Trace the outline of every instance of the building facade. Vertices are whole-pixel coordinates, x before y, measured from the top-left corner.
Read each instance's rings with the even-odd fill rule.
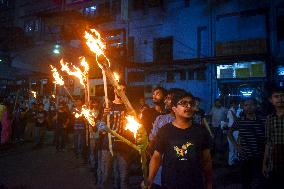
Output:
[[[220,96],[226,105],[234,98],[239,99],[251,95],[259,98],[264,90],[266,81],[272,80],[283,86],[284,69],[283,58],[284,49],[283,14],[284,5],[281,0],[217,0],[78,0],[54,0],[46,1],[20,0],[15,2],[15,12],[14,25],[21,28],[27,37],[27,41],[31,41],[30,45],[14,52],[11,65],[23,67],[48,74],[48,65],[57,64],[62,57],[73,60],[84,52],[82,45],[82,32],[87,27],[94,27],[101,32],[106,41],[108,49],[107,54],[113,62],[113,69],[123,74],[125,79],[130,87],[129,96],[135,98],[144,97],[150,101],[152,89],[156,86],[162,86],[166,88],[180,87],[190,91],[201,98],[203,109],[209,110],[214,100]],[[102,88],[99,69],[94,67],[92,83],[96,86],[92,92],[99,94]],[[58,55],[53,51],[55,45],[59,45],[62,51]]]

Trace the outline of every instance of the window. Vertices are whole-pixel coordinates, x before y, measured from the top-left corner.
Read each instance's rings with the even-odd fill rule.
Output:
[[[206,51],[208,48],[208,34],[207,27],[205,26],[201,26],[197,28],[197,57],[205,57],[203,56],[208,53]]]
[[[283,41],[284,39],[284,15],[281,15],[277,17],[277,35],[278,41]]]
[[[133,2],[133,10],[139,10],[144,9],[144,0],[136,0],[131,2]]]
[[[121,1],[119,0],[113,0],[112,3],[112,8],[111,6],[112,12],[112,14],[119,14],[121,10]]]
[[[206,80],[206,74],[204,69],[198,69],[195,71],[196,75],[196,80]]]
[[[218,65],[217,68],[217,79],[234,78],[240,78],[259,77],[265,77],[265,62],[263,61],[252,61],[248,62],[242,62],[227,64]]]
[[[146,85],[144,91],[145,89],[145,93],[152,93],[152,85]]]
[[[277,66],[277,70],[276,68],[278,76],[284,76],[284,66],[282,65]]]
[[[34,21],[32,20],[28,21],[25,23],[25,32],[33,32],[34,30]]]
[[[172,37],[160,38],[154,39],[154,62],[158,64],[167,64],[172,63],[173,59],[173,37],[171,36]]]
[[[194,70],[190,69],[191,70],[188,70],[187,74],[188,72],[188,80],[194,80]]]
[[[9,1],[7,0],[1,0],[0,3],[0,8],[1,6],[4,7],[8,7],[9,5]]]
[[[184,0],[185,7],[189,7],[190,3],[190,0]]]
[[[129,72],[128,75],[128,82],[144,82],[145,80],[145,76],[144,72]]]
[[[180,70],[179,72],[180,76],[180,80],[186,80],[186,71],[184,70]]]
[[[134,37],[130,36],[128,39],[128,50],[127,48],[128,52],[128,55],[129,61],[132,61],[130,62],[134,61]]]
[[[97,6],[95,5],[88,7],[83,10],[83,14],[89,16],[95,16],[97,11]]]
[[[110,15],[110,3],[108,2],[104,2],[106,3],[102,3],[97,6],[97,10],[98,16],[106,16]]]
[[[175,75],[174,71],[168,71],[167,74],[167,81],[168,83],[176,81],[175,80]]]
[[[40,31],[40,25],[41,23],[39,19],[38,19],[34,21],[34,31]]]
[[[148,6],[151,7],[158,7],[163,5],[163,0],[148,0]]]

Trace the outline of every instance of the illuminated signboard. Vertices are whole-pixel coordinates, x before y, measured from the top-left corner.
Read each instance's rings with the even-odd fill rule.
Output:
[[[280,76],[284,76],[284,66],[282,65],[280,66],[278,66],[277,71],[277,75]]]
[[[265,62],[263,61],[252,61],[248,62],[242,62],[227,64],[223,64],[217,65],[217,79],[221,79],[244,78],[266,77],[265,70]]]

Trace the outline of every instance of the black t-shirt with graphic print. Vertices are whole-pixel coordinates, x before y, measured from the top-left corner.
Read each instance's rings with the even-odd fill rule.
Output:
[[[163,188],[172,189],[181,189],[185,188],[192,189],[200,189],[204,188],[202,173],[201,162],[201,155],[203,150],[210,149],[211,139],[206,130],[196,125],[186,129],[181,129],[176,127],[169,123],[160,129],[157,136],[157,141],[155,149],[163,155],[162,170],[162,184]]]

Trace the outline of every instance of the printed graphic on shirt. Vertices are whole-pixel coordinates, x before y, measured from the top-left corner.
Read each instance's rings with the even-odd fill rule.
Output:
[[[190,147],[194,145],[190,142],[186,142],[188,143],[182,145],[180,149],[178,146],[174,146],[174,150],[176,151],[176,154],[180,161],[181,160],[188,160],[187,157],[189,157],[189,153],[188,155]]]

